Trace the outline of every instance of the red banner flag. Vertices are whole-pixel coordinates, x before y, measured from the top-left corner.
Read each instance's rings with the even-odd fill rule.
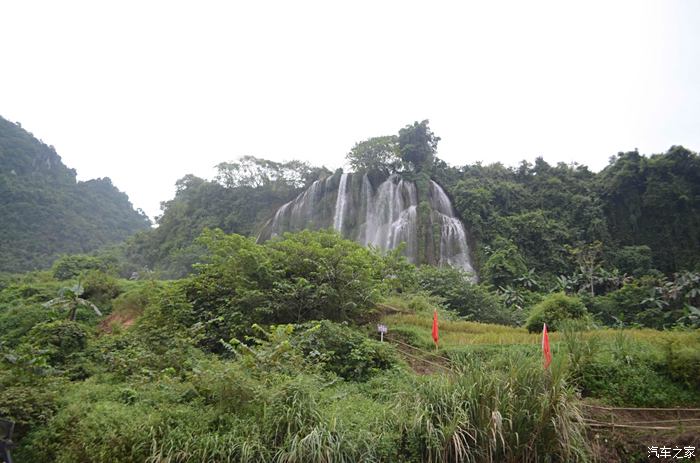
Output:
[[[550,364],[552,359],[548,335],[546,324],[543,325],[542,342],[542,347],[544,358],[544,369],[548,368]]]
[[[432,331],[432,337],[437,348],[439,338],[438,333],[438,317],[437,312],[438,311],[434,310],[433,320]]]

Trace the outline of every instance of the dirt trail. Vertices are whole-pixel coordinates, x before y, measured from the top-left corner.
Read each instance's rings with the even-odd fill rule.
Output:
[[[583,407],[584,415],[589,425],[589,436],[599,460],[605,462],[630,462],[669,461],[669,458],[657,458],[649,448],[653,446],[658,448],[681,449],[685,447],[695,447],[695,457],[685,461],[697,461],[700,453],[700,409],[626,408],[606,407],[590,402]],[[678,451],[671,451],[672,456]]]
[[[122,328],[127,328],[133,325],[135,321],[138,316],[136,313],[112,313],[100,323],[98,328],[101,332],[109,334],[113,332],[116,327]]]

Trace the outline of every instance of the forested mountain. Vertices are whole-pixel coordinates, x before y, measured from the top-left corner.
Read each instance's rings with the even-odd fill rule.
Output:
[[[700,156],[682,147],[672,147],[668,152],[647,157],[635,152],[617,154],[603,171],[596,174],[583,165],[549,164],[539,157],[533,164],[524,161],[517,167],[475,164],[458,167],[449,166],[437,158],[429,160],[429,175],[444,188],[475,243],[474,256],[480,275],[497,286],[505,286],[529,273],[539,275],[537,279],[552,282],[559,276],[577,272],[585,258],[593,258],[596,266],[633,275],[656,269],[666,274],[697,268],[700,263]],[[142,264],[174,276],[184,275],[201,252],[191,243],[205,227],[220,228],[229,233],[257,236],[266,220],[273,216],[278,207],[290,200],[319,177],[331,175],[326,169],[315,169],[303,164],[287,166],[248,156],[239,163],[219,165],[220,175],[213,182],[189,176],[179,180],[176,198],[164,205],[158,229],[146,231],[129,244],[130,255]],[[389,154],[397,149],[396,137],[380,137],[357,144],[349,159],[355,170],[381,170],[384,174],[397,168],[396,160]]]
[[[279,163],[251,157],[219,165],[219,175],[212,182],[189,175],[178,181],[176,198],[163,204],[158,228],[140,231],[125,243],[90,255],[63,255],[50,270],[0,276],[0,416],[13,422],[17,461],[48,462],[234,461],[249,462],[310,461],[540,461],[544,455],[556,461],[635,461],[640,435],[589,429],[587,419],[602,419],[598,406],[641,407],[650,423],[660,423],[679,446],[692,445],[684,423],[671,429],[667,409],[700,405],[699,155],[677,146],[662,155],[618,154],[600,174],[578,165],[549,165],[541,159],[512,168],[498,164],[451,167],[435,157],[438,139],[424,121],[403,127],[397,136],[379,137],[356,144],[347,156],[354,174],[293,162]],[[143,228],[145,222],[107,180],[78,183],[53,150],[10,123],[2,140],[3,260],[15,264],[46,263],[56,248],[106,242],[128,217]],[[428,252],[407,256],[407,241],[443,243],[458,229],[469,249],[470,267],[429,260]],[[616,426],[635,426],[636,414],[602,418]],[[363,240],[347,230],[357,229],[382,240]],[[621,458],[598,445],[603,437]],[[389,329],[377,340],[376,324]]]
[[[76,171],[65,166],[54,149],[39,140],[20,126],[0,117],[0,218],[0,271],[16,272],[49,266],[58,254],[88,252],[106,244],[122,241],[137,231],[149,227],[149,220],[143,213],[135,211],[126,195],[113,186],[109,178],[98,179],[81,182],[76,182]]]
[[[158,227],[138,234],[130,241],[127,250],[130,261],[145,267],[162,271],[165,276],[174,277],[184,276],[201,254],[201,248],[193,243],[205,228],[219,228],[228,233],[234,233],[254,237],[278,207],[290,200],[320,176],[331,174],[326,168],[315,168],[298,161],[279,163],[248,156],[235,163],[219,163],[217,179],[208,181],[189,174],[176,182],[176,198],[161,204],[163,214],[157,218]]]

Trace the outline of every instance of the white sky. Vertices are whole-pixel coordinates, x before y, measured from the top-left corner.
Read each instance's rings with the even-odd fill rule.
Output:
[[[577,161],[599,171],[616,152],[637,148],[643,153],[663,152],[676,143],[700,151],[700,1],[485,1],[480,2],[398,1],[219,1],[0,2],[0,113],[54,146],[68,166],[77,169],[80,180],[107,176],[151,217],[159,213],[159,202],[173,197],[175,180],[189,173],[212,178],[215,164],[249,154],[276,160],[302,159],[331,168],[339,167],[355,141],[391,133],[416,120],[430,119],[433,131],[442,138],[438,155],[453,165],[499,161],[510,165],[542,155],[549,163]]]

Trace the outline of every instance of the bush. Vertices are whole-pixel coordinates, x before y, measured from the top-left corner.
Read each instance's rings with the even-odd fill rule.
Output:
[[[700,344],[700,332],[698,335],[698,343],[691,345],[683,345],[677,341],[669,341],[665,346],[665,352],[666,370],[669,376],[683,383],[689,388],[700,391],[700,349],[697,348]]]
[[[82,297],[89,299],[99,305],[104,305],[119,295],[121,291],[121,289],[116,278],[100,270],[90,270],[82,281],[84,292]]]
[[[613,405],[652,406],[663,406],[682,403],[692,400],[689,394],[657,373],[648,362],[622,363],[595,362],[587,365],[581,372],[581,383],[584,394],[600,398]]]
[[[209,249],[209,263],[198,267],[199,273],[184,284],[185,294],[198,321],[206,324],[206,336],[204,343],[210,350],[221,351],[220,338],[225,340],[251,333],[252,324],[275,324],[298,323],[310,320],[327,319],[336,321],[359,320],[371,313],[382,289],[382,259],[377,253],[329,231],[305,231],[294,234],[285,234],[284,239],[270,241],[262,245],[238,235],[226,235],[220,231],[206,231],[199,240]]]
[[[487,323],[514,324],[513,313],[504,307],[497,296],[491,293],[482,286],[474,283],[464,271],[450,267],[443,267],[421,266],[418,272],[418,281],[419,287],[434,296],[441,298],[445,307],[452,310],[465,319]]]
[[[15,432],[12,438],[16,441],[20,440],[29,430],[42,424],[49,420],[56,408],[57,393],[53,384],[42,381],[35,381],[30,385],[15,385],[7,387],[0,387],[0,416],[15,422]]]
[[[153,288],[145,287],[137,287],[120,294],[112,303],[112,312],[130,316],[141,315],[147,306],[151,303]]]
[[[0,312],[0,340],[11,346],[19,345],[23,340],[24,336],[37,324],[42,322],[54,320],[59,316],[56,310],[52,309],[48,309],[38,304],[24,305],[18,304]]]
[[[488,282],[497,287],[511,285],[517,277],[518,278],[527,272],[527,267],[523,258],[517,246],[510,241],[502,239],[495,244],[496,249],[489,257],[483,265],[481,272],[484,281]]]
[[[391,368],[396,362],[389,346],[369,339],[362,333],[344,324],[339,324],[328,321],[306,323],[300,328],[305,328],[296,339],[292,341],[304,354],[313,361],[323,364],[324,368],[348,380],[365,381],[379,371]]]
[[[57,321],[43,322],[35,325],[28,334],[27,338],[31,345],[40,350],[45,351],[45,353],[52,364],[63,364],[71,354],[84,350],[87,345],[88,334],[81,324],[74,321],[66,320],[55,320]]]
[[[65,255],[56,260],[52,266],[52,273],[54,278],[58,280],[66,280],[74,278],[86,271],[93,270],[107,270],[108,266],[104,261],[96,257],[80,254],[73,255]]]
[[[579,319],[587,316],[587,310],[579,298],[572,296],[568,296],[563,293],[553,293],[532,308],[525,325],[529,332],[537,332],[541,331],[545,322],[551,331],[556,331],[559,327],[561,322],[570,319]]]

